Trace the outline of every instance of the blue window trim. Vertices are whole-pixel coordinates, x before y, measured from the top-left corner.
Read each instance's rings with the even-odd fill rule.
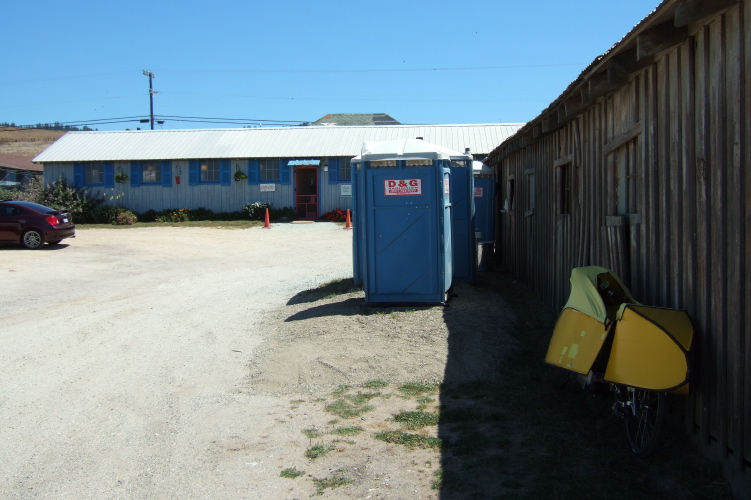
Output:
[[[74,186],[78,188],[83,187],[98,187],[113,188],[115,183],[114,178],[114,162],[108,161],[102,162],[103,172],[103,182],[99,183],[86,183],[85,179],[86,163],[84,162],[74,163]]]
[[[259,182],[260,176],[260,164],[259,160],[255,159],[250,159],[252,160],[248,160],[248,185],[258,185],[260,181]]]
[[[339,158],[328,158],[328,184],[338,184],[339,182],[338,172],[339,168]]]
[[[231,185],[232,174],[231,169],[231,161],[228,159],[219,159],[219,180],[213,181],[202,181],[200,174],[200,160],[198,159],[188,161],[188,177],[190,186],[201,185],[221,185],[226,186]],[[171,161],[169,166],[170,176],[170,186],[171,184]],[[165,167],[164,162],[162,162],[163,176]],[[205,160],[215,160],[212,158],[202,158]]]
[[[344,179],[340,177],[341,170],[342,158],[328,158],[328,184],[351,184],[351,170],[349,179]]]
[[[153,186],[172,187],[172,160],[163,160],[159,162],[159,167],[161,171],[161,180],[157,182],[143,182],[142,177],[143,161],[131,161],[130,166],[130,187]]]
[[[291,182],[291,170],[289,164],[289,159],[279,159],[279,169],[280,175],[279,184],[284,185],[289,185]]]
[[[338,166],[337,171],[337,178],[339,183],[351,183],[352,174],[351,167],[352,169],[351,160],[350,162],[350,176],[348,179],[344,179],[340,177],[341,171],[341,165]]]

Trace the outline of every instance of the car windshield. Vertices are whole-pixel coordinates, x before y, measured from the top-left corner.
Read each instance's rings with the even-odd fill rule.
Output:
[[[19,201],[17,202],[13,202],[13,204],[21,206],[38,212],[47,213],[52,213],[57,211],[57,210],[32,202]]]

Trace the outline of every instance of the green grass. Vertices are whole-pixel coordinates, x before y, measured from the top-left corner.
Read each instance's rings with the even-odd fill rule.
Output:
[[[346,476],[346,471],[343,469],[337,469],[329,478],[314,478],[313,482],[316,488],[316,492],[315,496],[321,496],[327,488],[335,488],[354,483],[354,481]]]
[[[375,438],[382,441],[393,444],[397,444],[405,446],[409,448],[440,449],[442,442],[440,438],[418,435],[419,434],[406,433],[402,431],[381,431],[375,434]]]
[[[341,418],[345,419],[349,419],[361,417],[366,412],[372,411],[376,408],[371,405],[356,405],[351,403],[344,399],[339,399],[323,408],[328,412],[332,413]]]
[[[311,459],[317,459],[326,456],[330,452],[336,449],[336,447],[332,445],[328,444],[317,444],[307,449],[305,453],[305,457]]]
[[[342,395],[351,389],[351,386],[347,385],[341,385],[334,391],[333,395],[336,396]]]
[[[338,427],[332,430],[329,434],[340,436],[355,436],[365,431],[362,427],[358,426],[347,426],[345,427]]]
[[[394,421],[399,422],[403,428],[410,430],[415,430],[426,427],[438,425],[439,419],[439,414],[420,411],[407,411],[398,413],[394,417]]]
[[[425,394],[432,394],[436,392],[439,388],[439,384],[432,384],[412,382],[413,383],[407,383],[397,388],[403,397],[414,397],[421,396]]]
[[[308,428],[310,429],[305,429],[301,431],[304,435],[310,439],[314,439],[322,436],[323,432],[313,428]]]
[[[135,228],[158,227],[199,227],[219,229],[245,229],[263,226],[265,222],[259,221],[239,220],[233,221],[198,221],[172,222],[166,222],[162,223],[156,222],[138,222],[132,225],[93,224],[76,224],[76,229],[86,230],[87,229],[124,229]]]
[[[293,467],[294,468],[287,468],[281,471],[279,476],[283,478],[294,479],[305,474],[305,472],[297,469]]]
[[[355,405],[358,406],[364,405],[374,398],[383,395],[379,392],[374,393],[372,392],[367,393],[357,392],[356,394],[348,395],[345,397]]]
[[[377,380],[372,380],[368,381],[363,384],[363,387],[369,389],[382,389],[387,387],[388,383],[382,380],[375,379]]]

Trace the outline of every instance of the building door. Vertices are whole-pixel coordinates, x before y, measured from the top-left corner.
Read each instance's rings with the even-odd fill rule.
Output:
[[[295,170],[295,205],[297,219],[314,220],[318,218],[318,171],[317,167],[297,167]]]

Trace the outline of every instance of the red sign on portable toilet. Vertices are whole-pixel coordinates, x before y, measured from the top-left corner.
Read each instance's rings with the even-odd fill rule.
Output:
[[[388,179],[384,181],[384,192],[385,196],[418,196],[422,195],[422,179]]]

